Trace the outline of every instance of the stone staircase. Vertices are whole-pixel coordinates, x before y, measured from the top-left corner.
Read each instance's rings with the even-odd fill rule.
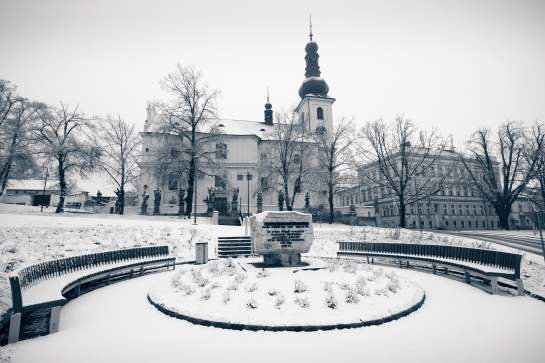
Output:
[[[217,253],[219,258],[238,257],[247,257],[251,255],[253,251],[251,236],[240,236],[238,237],[218,237]]]

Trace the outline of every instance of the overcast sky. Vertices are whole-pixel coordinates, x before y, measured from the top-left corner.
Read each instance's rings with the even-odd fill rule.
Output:
[[[537,120],[545,123],[545,0],[465,0],[297,1],[280,0],[268,1],[178,1],[156,0],[150,1],[0,0],[0,77],[17,85],[22,96],[51,104],[66,103],[72,106],[78,105],[89,114],[119,114],[142,130],[148,101],[166,99],[158,84],[159,80],[174,70],[175,64],[192,65],[201,70],[209,85],[221,89],[220,117],[233,119],[262,120],[268,86],[274,111],[286,109],[299,103],[298,90],[304,78],[304,48],[309,38],[309,14],[312,13],[314,40],[318,43],[322,75],[330,86],[330,96],[336,98],[334,117],[353,117],[359,125],[381,117],[388,120],[402,113],[423,129],[437,128],[444,134],[453,134],[458,145],[480,126],[496,127],[507,120],[523,120],[527,125]]]

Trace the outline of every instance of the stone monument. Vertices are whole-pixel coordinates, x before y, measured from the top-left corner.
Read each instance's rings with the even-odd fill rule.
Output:
[[[263,203],[262,205],[263,201],[262,193],[260,190],[257,195],[257,213],[260,213],[264,210],[262,209]]]
[[[236,217],[238,216],[238,197],[239,189],[238,187],[233,189],[232,206],[231,216]]]
[[[310,196],[308,192],[306,192],[305,199],[305,209],[307,209],[307,211],[310,207]]]
[[[279,211],[283,211],[284,197],[283,193],[281,190],[278,194],[278,199]]]
[[[142,195],[141,213],[141,215],[147,215],[147,211],[149,195],[147,194],[145,190],[144,191]]]
[[[251,235],[254,245],[255,253],[264,255],[263,263],[267,265],[296,266],[301,265],[301,253],[308,253],[313,242],[312,214],[289,211],[285,212],[267,211],[250,217]]]
[[[185,189],[181,188],[178,191],[178,203],[179,205],[178,216],[183,216],[185,211],[184,212],[185,206],[184,197],[185,193]]]
[[[158,189],[154,191],[154,206],[153,215],[159,215],[160,213],[160,209],[161,195],[161,191],[162,190]]]

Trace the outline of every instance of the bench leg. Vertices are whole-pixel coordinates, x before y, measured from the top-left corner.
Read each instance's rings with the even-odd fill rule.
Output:
[[[371,258],[371,261],[374,265],[374,258]]]
[[[81,292],[81,285],[77,285],[74,289],[73,291],[74,297],[79,297]]]
[[[370,263],[369,256],[365,256],[367,257],[367,264],[369,264]]]
[[[518,295],[520,296],[524,296],[525,294],[525,292],[522,279],[516,279]]]
[[[435,274],[436,274],[437,270],[436,272],[436,265],[434,264],[432,264],[432,273]]]
[[[498,292],[498,290],[497,277],[494,276],[490,278],[491,288],[492,295],[493,294],[497,294]]]
[[[173,270],[175,270],[175,260],[173,263]]]
[[[466,271],[464,271],[465,277],[465,281],[467,284],[471,284],[471,280],[470,273]]]
[[[111,275],[107,275],[106,280],[106,285],[110,285],[111,281]]]
[[[401,269],[403,267],[402,262],[402,260],[399,260],[399,268]]]
[[[444,267],[444,273],[448,275],[449,273],[449,271],[447,267]]]
[[[139,276],[143,276],[143,266],[140,267]]]
[[[134,271],[132,268],[130,271],[130,276],[128,277],[133,278],[133,275]]]
[[[406,262],[406,267],[409,268],[410,266],[408,259]]]
[[[11,315],[10,322],[9,330],[8,343],[9,344],[18,342],[21,323],[21,313],[15,313]]]
[[[51,334],[55,333],[59,331],[60,315],[61,306],[56,306],[51,308],[49,334]]]

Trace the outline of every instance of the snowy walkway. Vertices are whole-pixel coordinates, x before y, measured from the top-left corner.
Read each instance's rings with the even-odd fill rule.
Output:
[[[155,274],[105,287],[70,301],[62,310],[62,325],[59,333],[1,348],[0,357],[11,356],[11,362],[222,362],[360,362],[541,362],[545,354],[543,339],[545,332],[545,304],[529,297],[508,297],[488,294],[474,287],[442,277],[414,271],[395,269],[396,273],[413,280],[425,288],[427,299],[423,307],[406,318],[380,326],[348,330],[308,333],[231,331],[194,325],[162,314],[149,304],[146,298],[148,289],[159,281],[170,277],[172,272]]]

